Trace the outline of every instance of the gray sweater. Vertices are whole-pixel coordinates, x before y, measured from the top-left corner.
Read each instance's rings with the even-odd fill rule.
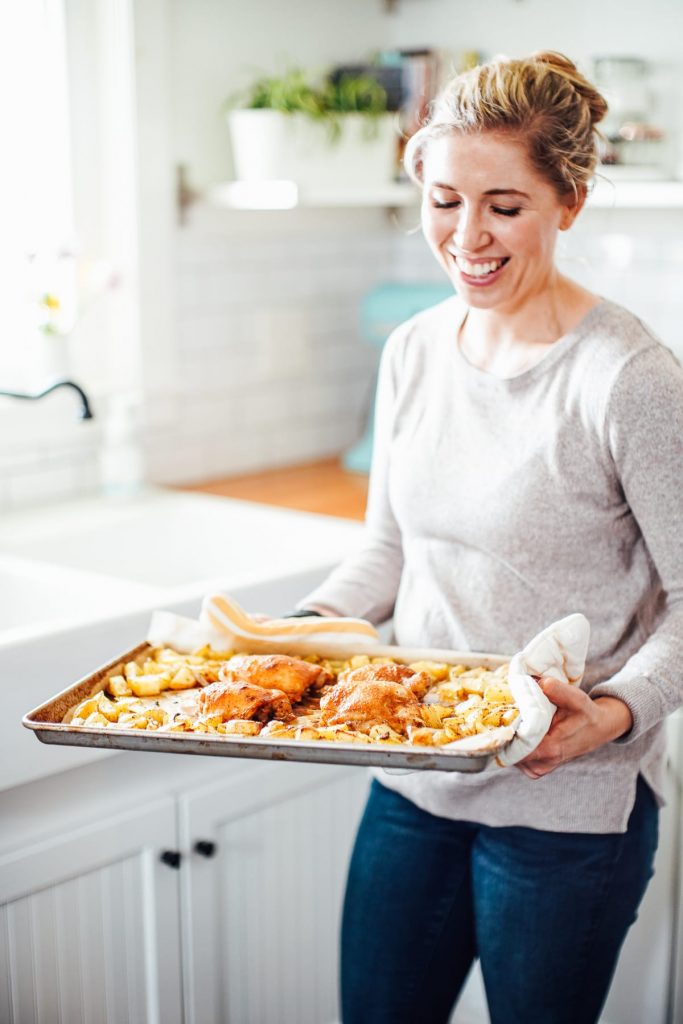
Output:
[[[479,775],[433,772],[379,776],[382,782],[434,814],[498,826],[519,825],[554,831],[617,832],[626,828],[640,771],[661,799],[664,762],[664,719],[683,704],[683,371],[674,357],[633,314],[606,300],[593,308],[573,331],[558,340],[539,363],[512,379],[498,379],[468,364],[456,344],[457,331],[467,309],[454,297],[413,318],[394,332],[383,351],[378,390],[375,445],[363,546],[300,604],[323,604],[343,615],[362,616],[378,624],[392,615],[397,644],[513,654],[545,625],[574,611],[584,612],[593,628],[583,688],[593,695],[615,695],[628,704],[635,724],[627,736],[533,781],[513,767]]]

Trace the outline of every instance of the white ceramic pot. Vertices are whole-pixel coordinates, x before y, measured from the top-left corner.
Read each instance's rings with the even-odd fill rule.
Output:
[[[387,114],[371,120],[361,114],[340,115],[341,135],[331,141],[329,127],[300,113],[287,114],[267,109],[229,111],[228,121],[237,179],[246,181],[291,180],[306,188],[364,188],[386,185],[394,180],[396,171],[397,127],[394,115]]]
[[[69,378],[70,372],[69,340],[67,336],[46,334],[40,332],[36,338],[35,345],[34,374],[37,380],[46,385],[56,380]]]

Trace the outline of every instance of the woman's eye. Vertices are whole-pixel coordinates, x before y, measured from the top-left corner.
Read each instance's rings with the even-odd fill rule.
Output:
[[[492,207],[493,212],[500,215],[508,217],[512,217],[517,216],[520,212],[521,208],[510,208]]]
[[[456,200],[447,202],[434,199],[432,202],[433,207],[439,209],[445,209],[454,208],[459,205],[459,201]]]

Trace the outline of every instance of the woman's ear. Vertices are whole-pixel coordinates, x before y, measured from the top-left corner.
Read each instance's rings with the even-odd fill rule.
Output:
[[[559,226],[559,230],[565,231],[571,227],[584,205],[587,197],[587,190],[585,186],[578,186],[576,196],[572,196],[563,201],[563,208]]]

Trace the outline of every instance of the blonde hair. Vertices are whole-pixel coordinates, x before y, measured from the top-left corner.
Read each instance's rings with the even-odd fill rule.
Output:
[[[604,98],[567,57],[552,51],[543,51],[522,59],[497,58],[454,77],[436,99],[427,122],[408,140],[403,161],[409,176],[418,183],[422,183],[424,149],[430,140],[452,133],[496,132],[508,134],[525,144],[533,167],[553,186],[561,199],[571,194],[576,198],[585,192],[596,167],[598,133],[596,126],[604,117],[608,108]]]

